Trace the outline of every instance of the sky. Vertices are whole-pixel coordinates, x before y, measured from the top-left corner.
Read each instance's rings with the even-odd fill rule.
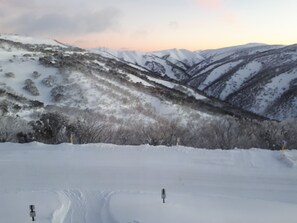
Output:
[[[197,50],[212,49],[249,43],[283,44],[287,45],[297,43],[297,31],[296,27],[297,15],[297,0],[291,0],[49,0],[0,0],[0,33],[6,33],[51,38],[66,43],[86,48],[104,47],[118,49],[150,51],[176,48],[180,49]]]

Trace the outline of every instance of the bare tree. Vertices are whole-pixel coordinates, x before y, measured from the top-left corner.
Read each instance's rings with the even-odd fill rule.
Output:
[[[22,132],[25,134],[33,130],[27,124],[27,122],[22,119],[18,117],[8,116],[0,116],[0,142],[18,142],[17,135],[18,133]]]
[[[67,142],[67,129],[68,123],[69,121],[67,117],[61,114],[57,113],[53,112],[55,113],[48,113],[42,114],[41,118],[39,120],[30,122],[31,127],[32,126],[36,139],[41,142],[52,144],[56,144],[64,142]]]

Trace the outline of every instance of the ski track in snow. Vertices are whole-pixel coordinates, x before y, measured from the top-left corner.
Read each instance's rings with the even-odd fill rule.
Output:
[[[89,222],[100,223],[118,223],[112,215],[110,211],[110,207],[109,203],[111,198],[116,192],[104,192],[106,191],[97,192],[74,190],[66,190],[58,192],[59,199],[62,206],[54,212],[52,222],[55,223],[85,223]]]
[[[71,202],[68,198],[65,193],[61,192],[57,192],[59,198],[60,204],[61,202],[61,207],[54,212],[53,215],[52,222],[55,223],[63,223],[66,216],[70,209]]]

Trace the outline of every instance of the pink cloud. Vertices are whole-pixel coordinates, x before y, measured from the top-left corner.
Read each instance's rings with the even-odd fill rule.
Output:
[[[194,0],[198,5],[204,7],[204,8],[213,9],[217,9],[221,8],[223,4],[222,1],[223,0]]]
[[[238,14],[234,12],[230,11],[226,11],[224,14],[224,20],[230,23],[234,23],[233,24],[237,22],[238,22],[239,18]]]
[[[229,24],[234,26],[239,24],[239,19],[240,21],[239,15],[234,11],[227,8],[226,7],[224,3],[225,3],[225,0],[191,0],[193,1],[200,7],[201,7],[205,9],[213,11],[216,15],[220,17],[222,20],[223,21]]]

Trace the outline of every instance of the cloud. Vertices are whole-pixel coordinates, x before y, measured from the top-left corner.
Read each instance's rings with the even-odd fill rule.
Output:
[[[32,5],[37,1],[33,0],[24,0],[26,1],[22,0],[0,0],[0,3],[3,8],[3,6],[24,7],[32,7]]]
[[[230,12],[225,12],[224,15],[224,20],[227,22],[235,24],[236,23],[239,21],[239,17],[237,13],[229,11]]]
[[[171,21],[169,24],[169,27],[172,29],[178,29],[179,27],[179,23],[175,21]]]
[[[108,8],[92,13],[76,14],[70,15],[59,13],[50,13],[43,15],[34,15],[34,13],[27,13],[20,16],[5,24],[6,28],[10,27],[11,31],[16,33],[25,34],[55,34],[61,35],[84,34],[91,33],[102,32],[118,24],[119,20],[121,14],[120,11],[114,8]]]
[[[240,18],[238,14],[234,11],[227,8],[225,4],[224,4],[226,0],[191,0],[193,1],[200,7],[201,7],[216,14],[220,19],[220,20],[229,24],[233,26],[238,26],[239,24]]]
[[[131,37],[137,39],[142,39],[146,38],[149,34],[147,30],[141,29],[139,29],[132,33]]]

